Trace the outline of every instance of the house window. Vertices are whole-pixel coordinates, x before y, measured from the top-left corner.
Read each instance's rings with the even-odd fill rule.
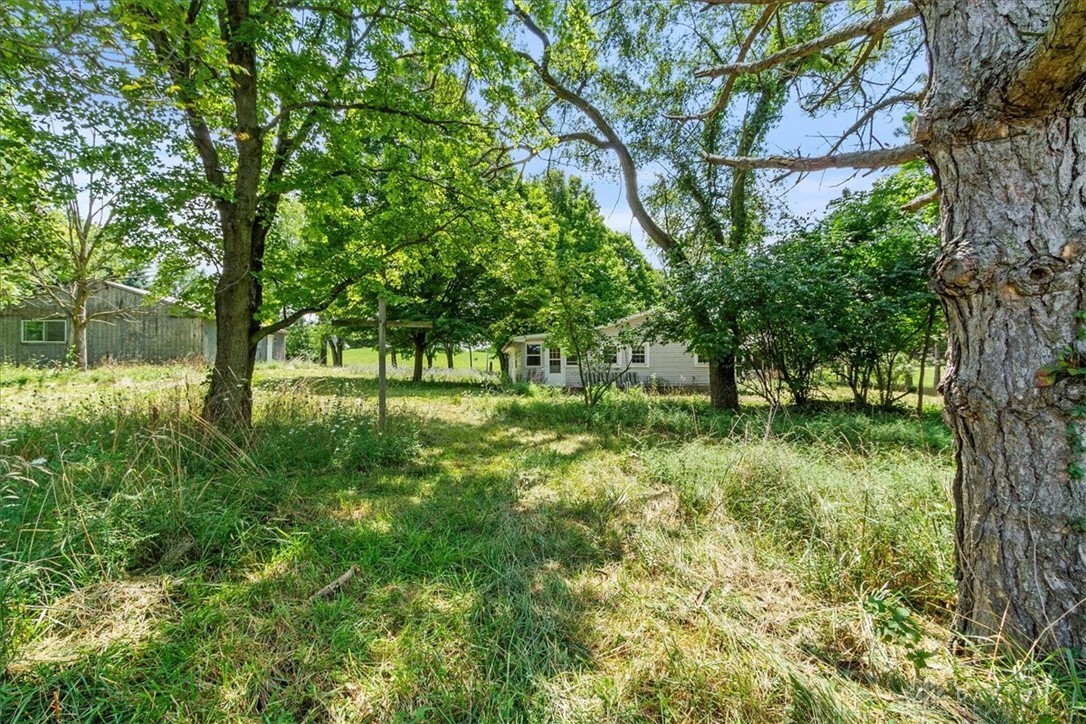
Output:
[[[67,320],[23,320],[22,325],[22,343],[63,343],[67,341]]]
[[[540,367],[542,363],[542,346],[539,344],[528,344],[526,347],[526,367]]]
[[[606,362],[611,365],[618,365],[618,354],[617,350],[611,350],[610,352],[605,354]]]
[[[640,365],[646,365],[648,357],[647,344],[643,344],[639,346],[631,349],[631,364]]]
[[[568,353],[566,357],[566,365],[579,366],[579,357],[574,353]]]
[[[549,373],[559,373],[562,371],[561,352],[561,348],[550,348],[548,356],[549,362]]]
[[[696,364],[703,365],[707,365],[709,362],[709,358],[701,354],[696,354]]]

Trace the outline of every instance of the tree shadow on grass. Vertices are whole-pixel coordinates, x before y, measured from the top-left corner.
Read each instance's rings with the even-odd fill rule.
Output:
[[[57,715],[80,720],[212,720],[253,716],[274,720],[323,720],[335,717],[386,720],[511,720],[546,717],[549,680],[594,666],[586,615],[597,602],[576,584],[578,575],[623,555],[613,504],[605,495],[585,499],[573,495],[525,496],[525,471],[559,477],[592,449],[592,439],[558,440],[542,436],[529,448],[494,420],[470,427],[429,420],[427,433],[441,449],[415,466],[357,474],[311,471],[262,488],[249,502],[244,481],[219,480],[213,484],[234,492],[206,500],[210,518],[218,505],[234,530],[216,552],[195,545],[185,555],[145,561],[129,575],[158,580],[168,593],[152,632],[90,651],[74,648],[72,660],[8,669],[0,680],[0,719],[51,720]],[[329,597],[313,599],[313,593],[356,565],[358,572]],[[163,539],[157,548],[171,551],[173,542]],[[89,628],[101,612],[87,611]],[[194,535],[181,527],[176,538]]]
[[[602,443],[609,446],[638,443],[650,439],[655,441],[705,439],[748,441],[772,437],[799,444],[819,446],[831,451],[866,454],[884,451],[904,451],[946,455],[953,450],[952,434],[937,411],[928,411],[921,419],[903,411],[860,408],[846,403],[836,404],[824,403],[815,408],[770,408],[754,405],[746,407],[738,413],[713,409],[706,400],[690,395],[650,395],[621,393],[611,395],[595,407],[588,407],[571,398],[559,396],[503,400],[494,407],[494,419],[501,424],[518,426],[531,430],[583,431],[600,436]]]
[[[314,394],[349,398],[372,397],[377,396],[378,384],[376,376],[353,375],[349,376],[336,375],[324,377],[261,378],[254,382],[254,390],[266,392],[275,392],[303,386]],[[495,382],[488,381],[447,379],[427,379],[417,382],[401,378],[389,378],[388,383],[388,397],[448,397],[457,393],[470,394],[498,391],[509,394],[517,394],[514,388],[505,388]]]

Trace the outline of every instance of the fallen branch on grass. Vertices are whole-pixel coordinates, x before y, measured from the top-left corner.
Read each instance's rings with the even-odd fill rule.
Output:
[[[354,565],[336,579],[312,595],[311,599],[321,598],[330,596],[357,574],[358,570],[358,566]]]

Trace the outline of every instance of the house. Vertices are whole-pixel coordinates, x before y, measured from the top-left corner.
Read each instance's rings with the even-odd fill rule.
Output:
[[[625,346],[619,348],[613,361],[613,368],[617,370],[629,369],[617,382],[623,386],[657,384],[676,387],[705,388],[709,387],[709,368],[707,362],[688,351],[684,344],[649,342],[633,348]],[[545,332],[514,337],[503,349],[509,360],[511,377],[517,381],[530,381],[551,386],[578,388],[582,385],[578,359],[559,348],[548,346]],[[597,328],[605,335],[617,337],[623,328],[635,328],[647,319],[649,313],[643,312]]]
[[[209,362],[214,360],[216,349],[216,333],[214,321],[191,308],[173,301],[151,299],[149,291],[106,280],[98,284],[88,301],[88,315],[105,315],[91,321],[86,330],[88,363],[93,365],[107,360],[157,362],[187,358],[200,358]],[[47,294],[42,293],[10,308],[0,308],[0,361],[22,364],[37,364],[65,361],[72,339],[71,324],[61,306]],[[259,342],[256,361],[285,360],[286,332],[279,332]]]

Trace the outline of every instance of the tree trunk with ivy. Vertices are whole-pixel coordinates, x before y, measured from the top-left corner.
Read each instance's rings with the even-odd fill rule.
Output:
[[[1084,256],[1086,252],[1086,107],[1086,3],[964,3],[951,0],[919,3],[932,60],[931,85],[914,131],[938,176],[942,195],[942,248],[932,281],[946,311],[950,335],[947,375],[942,385],[948,421],[955,434],[958,469],[954,484],[957,530],[958,628],[967,635],[1002,638],[1025,650],[1086,649],[1086,484],[1083,480],[1083,377],[1070,373],[1083,366]]]

